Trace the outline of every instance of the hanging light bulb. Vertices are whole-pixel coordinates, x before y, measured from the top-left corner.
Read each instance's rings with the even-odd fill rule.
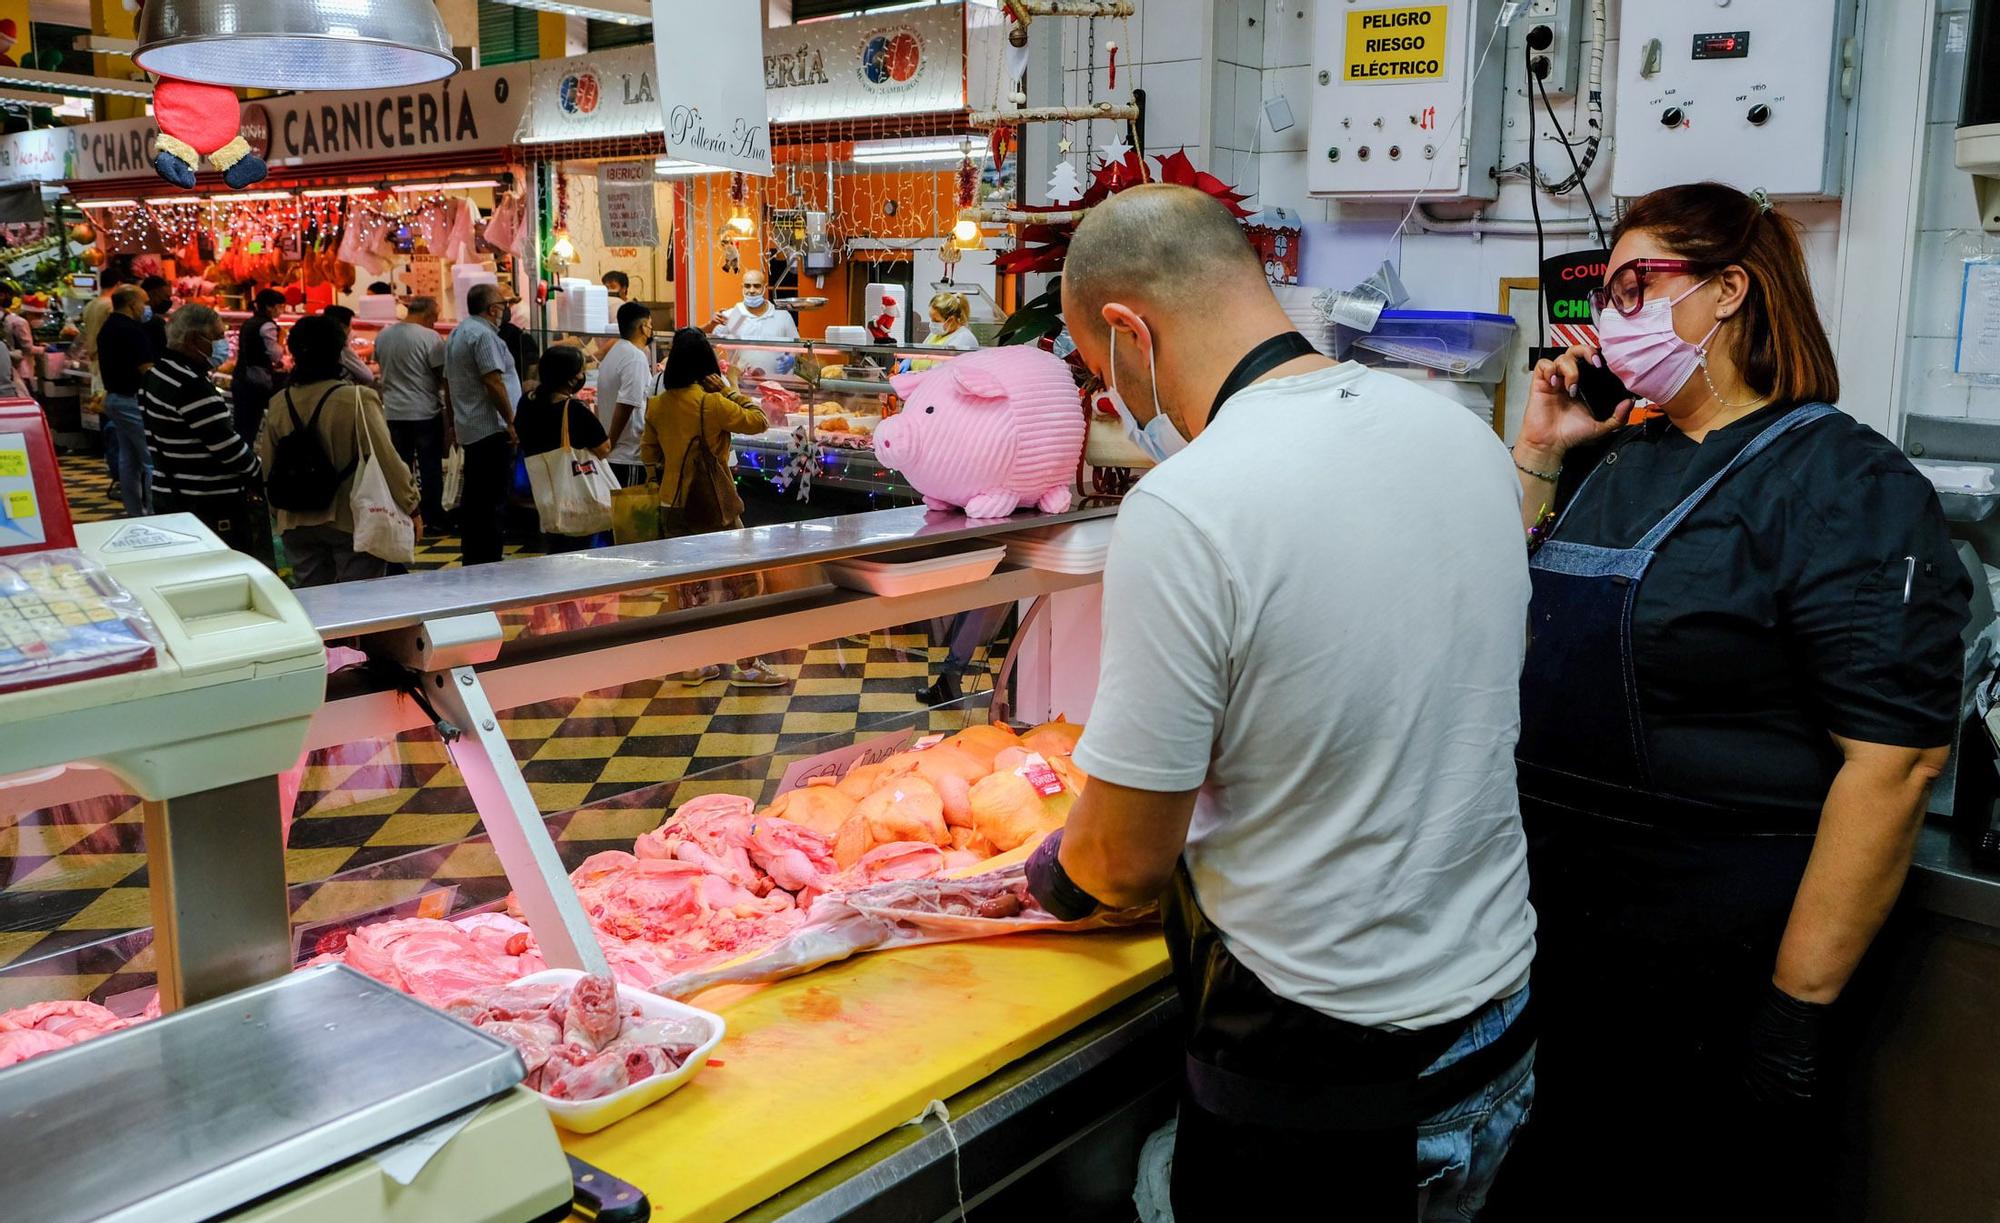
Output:
[[[448,77],[460,69],[436,6],[424,0],[147,0],[140,14],[134,64],[159,75],[217,85],[285,90],[380,89],[412,86]]]
[[[575,261],[577,252],[566,228],[555,231],[552,253],[557,260],[566,265]]]
[[[727,224],[729,228],[745,238],[754,235],[756,228],[755,219],[751,216],[746,208],[739,206],[728,220]]]
[[[982,250],[985,244],[984,235],[976,210],[971,208],[961,209],[952,232],[953,240],[960,250]]]

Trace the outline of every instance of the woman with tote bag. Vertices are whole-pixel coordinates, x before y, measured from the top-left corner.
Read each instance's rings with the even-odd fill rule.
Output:
[[[306,587],[386,576],[390,562],[357,546],[357,507],[363,512],[364,542],[378,545],[401,536],[419,502],[412,476],[394,448],[378,394],[343,380],[341,354],[346,339],[334,321],[316,316],[298,320],[287,341],[295,372],[290,384],[273,399],[258,436],[257,449],[296,586]]]
[[[535,389],[524,395],[516,411],[515,423],[542,527],[545,551],[552,554],[590,548],[593,538],[611,529],[611,498],[618,485],[607,460],[612,446],[599,419],[582,400],[575,398],[585,383],[585,356],[580,348],[559,344],[546,350],[539,359],[539,379]]]

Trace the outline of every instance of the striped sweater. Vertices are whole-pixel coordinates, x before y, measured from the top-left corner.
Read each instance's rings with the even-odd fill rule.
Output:
[[[260,466],[253,452],[235,429],[229,404],[209,379],[209,364],[203,359],[176,350],[165,353],[144,376],[139,396],[152,458],[154,490],[192,499],[233,496],[260,479]]]

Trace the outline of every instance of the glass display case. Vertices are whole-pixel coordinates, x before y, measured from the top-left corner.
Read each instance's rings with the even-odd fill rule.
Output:
[[[901,407],[889,380],[900,371],[928,368],[959,354],[957,350],[914,346],[832,344],[822,341],[767,342],[717,339],[714,344],[737,383],[764,406],[772,425],[763,435],[736,439],[737,472],[787,493],[795,490],[802,470],[810,470],[810,485],[915,501],[919,497],[901,475],[881,465],[873,447],[874,430]],[[799,407],[783,416],[773,410],[774,402],[788,402],[796,396]],[[785,394],[775,397],[766,392],[774,385]]]

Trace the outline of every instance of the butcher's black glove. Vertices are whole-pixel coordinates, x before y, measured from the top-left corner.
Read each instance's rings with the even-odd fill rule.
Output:
[[[1059,855],[1064,831],[1058,828],[1044,839],[1028,860],[1025,869],[1029,892],[1041,906],[1060,921],[1078,921],[1088,917],[1100,907],[1100,902],[1071,879],[1061,865]]]
[[[1745,1086],[1752,1100],[1765,1104],[1794,1104],[1812,1101],[1821,1091],[1821,1058],[1830,1006],[1796,999],[1773,984],[1767,986],[1750,1029],[1744,1073]]]

